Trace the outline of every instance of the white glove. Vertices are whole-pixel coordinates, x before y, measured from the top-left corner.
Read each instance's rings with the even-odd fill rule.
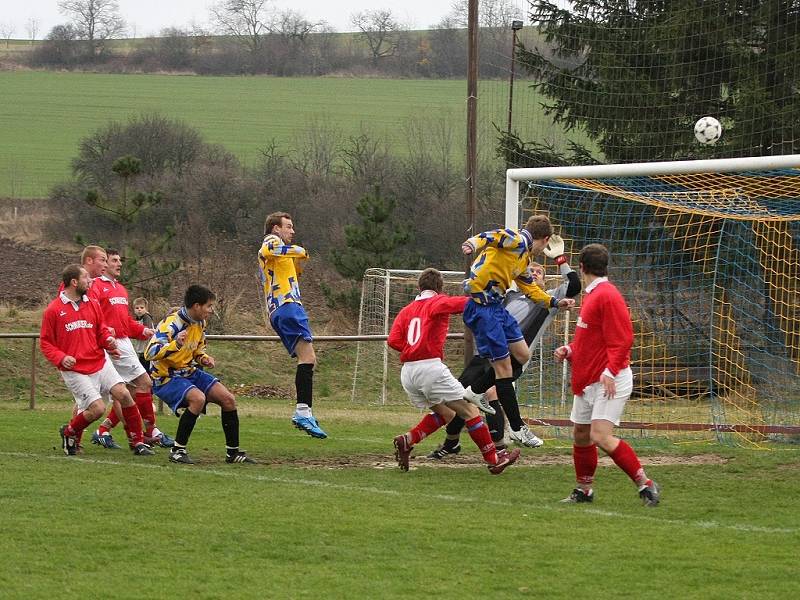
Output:
[[[568,260],[564,252],[564,240],[558,235],[553,234],[550,238],[547,246],[543,249],[543,253],[548,257],[554,259],[557,264],[560,265]]]
[[[564,254],[564,241],[560,236],[556,235],[552,235],[549,240],[548,244],[543,250],[543,252],[547,257],[555,259],[555,258]]]

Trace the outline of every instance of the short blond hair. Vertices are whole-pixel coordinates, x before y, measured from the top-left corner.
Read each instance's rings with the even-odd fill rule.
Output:
[[[143,297],[136,297],[133,302],[133,306],[144,306],[146,310],[148,307],[148,301]]]
[[[99,246],[95,245],[89,245],[84,248],[81,254],[81,265],[85,265],[90,259],[94,259],[98,256],[102,254],[107,255],[105,249]]]

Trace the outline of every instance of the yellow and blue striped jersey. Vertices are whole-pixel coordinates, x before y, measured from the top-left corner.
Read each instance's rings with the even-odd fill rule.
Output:
[[[301,303],[298,277],[302,272],[303,262],[308,259],[308,254],[304,248],[296,245],[286,244],[276,235],[266,235],[258,254],[260,274],[268,312],[270,316],[277,308],[286,303],[291,302]]]
[[[465,242],[473,247],[476,258],[471,265],[469,278],[464,281],[465,292],[478,304],[492,304],[502,302],[512,282],[516,282],[519,289],[532,300],[549,306],[552,298],[535,283],[529,271],[531,257],[530,252],[533,241],[529,233],[524,230],[498,229],[484,232],[470,238]]]
[[[172,377],[189,377],[197,368],[197,363],[205,354],[206,343],[205,334],[206,322],[192,320],[188,315],[184,306],[177,311],[169,315],[158,324],[154,335],[149,342],[144,353],[145,359],[151,361],[150,373],[155,385],[162,385],[168,382]],[[178,348],[176,337],[183,330],[187,330],[187,336],[182,346]]]

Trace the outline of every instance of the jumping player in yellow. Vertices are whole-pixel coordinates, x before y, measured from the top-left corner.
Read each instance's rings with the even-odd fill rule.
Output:
[[[267,309],[271,326],[279,336],[291,357],[298,359],[295,381],[297,398],[295,412],[292,418],[293,425],[313,437],[322,439],[328,437],[312,414],[313,376],[316,358],[312,343],[313,338],[305,310],[301,302],[298,277],[302,272],[302,265],[309,258],[305,248],[292,244],[294,237],[294,229],[291,216],[284,212],[275,212],[266,217],[264,231],[265,236],[258,257]]]
[[[498,398],[508,418],[512,439],[524,445],[536,447],[529,438],[534,437],[521,418],[513,382],[522,372],[522,367],[530,358],[530,351],[518,323],[502,303],[513,282],[529,298],[547,308],[568,308],[574,305],[574,300],[565,298],[559,300],[549,295],[536,284],[529,269],[534,256],[545,249],[553,232],[552,225],[546,215],[534,215],[528,219],[523,229],[498,229],[481,233],[466,240],[461,246],[465,255],[477,255],[471,266],[469,278],[464,281],[464,288],[470,299],[464,308],[463,321],[473,334],[478,353],[491,361],[495,374],[495,385]],[[469,400],[478,403],[467,390],[465,397]]]

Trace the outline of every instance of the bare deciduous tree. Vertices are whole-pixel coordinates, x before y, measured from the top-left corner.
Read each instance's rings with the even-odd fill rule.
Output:
[[[351,16],[351,23],[361,32],[361,36],[370,48],[372,64],[376,67],[380,58],[395,55],[399,42],[398,33],[401,27],[390,9],[372,9],[356,13]]]
[[[9,48],[10,39],[13,35],[15,31],[15,27],[13,23],[7,22],[2,22],[0,25],[0,36],[5,40],[6,44],[6,48]]]
[[[90,42],[90,48],[94,56],[103,52],[104,46],[104,41],[122,35],[126,30],[126,25],[120,14],[117,0],[60,0],[58,4],[61,13],[70,17],[79,37]]]
[[[36,40],[39,29],[39,20],[34,17],[30,17],[26,23],[26,30],[28,35],[28,39],[32,42]]]
[[[243,44],[251,54],[257,53],[261,48],[263,41],[262,36],[269,31],[268,23],[269,19],[267,6],[272,0],[222,0],[210,8],[213,21],[219,31],[226,35],[231,35]]]

